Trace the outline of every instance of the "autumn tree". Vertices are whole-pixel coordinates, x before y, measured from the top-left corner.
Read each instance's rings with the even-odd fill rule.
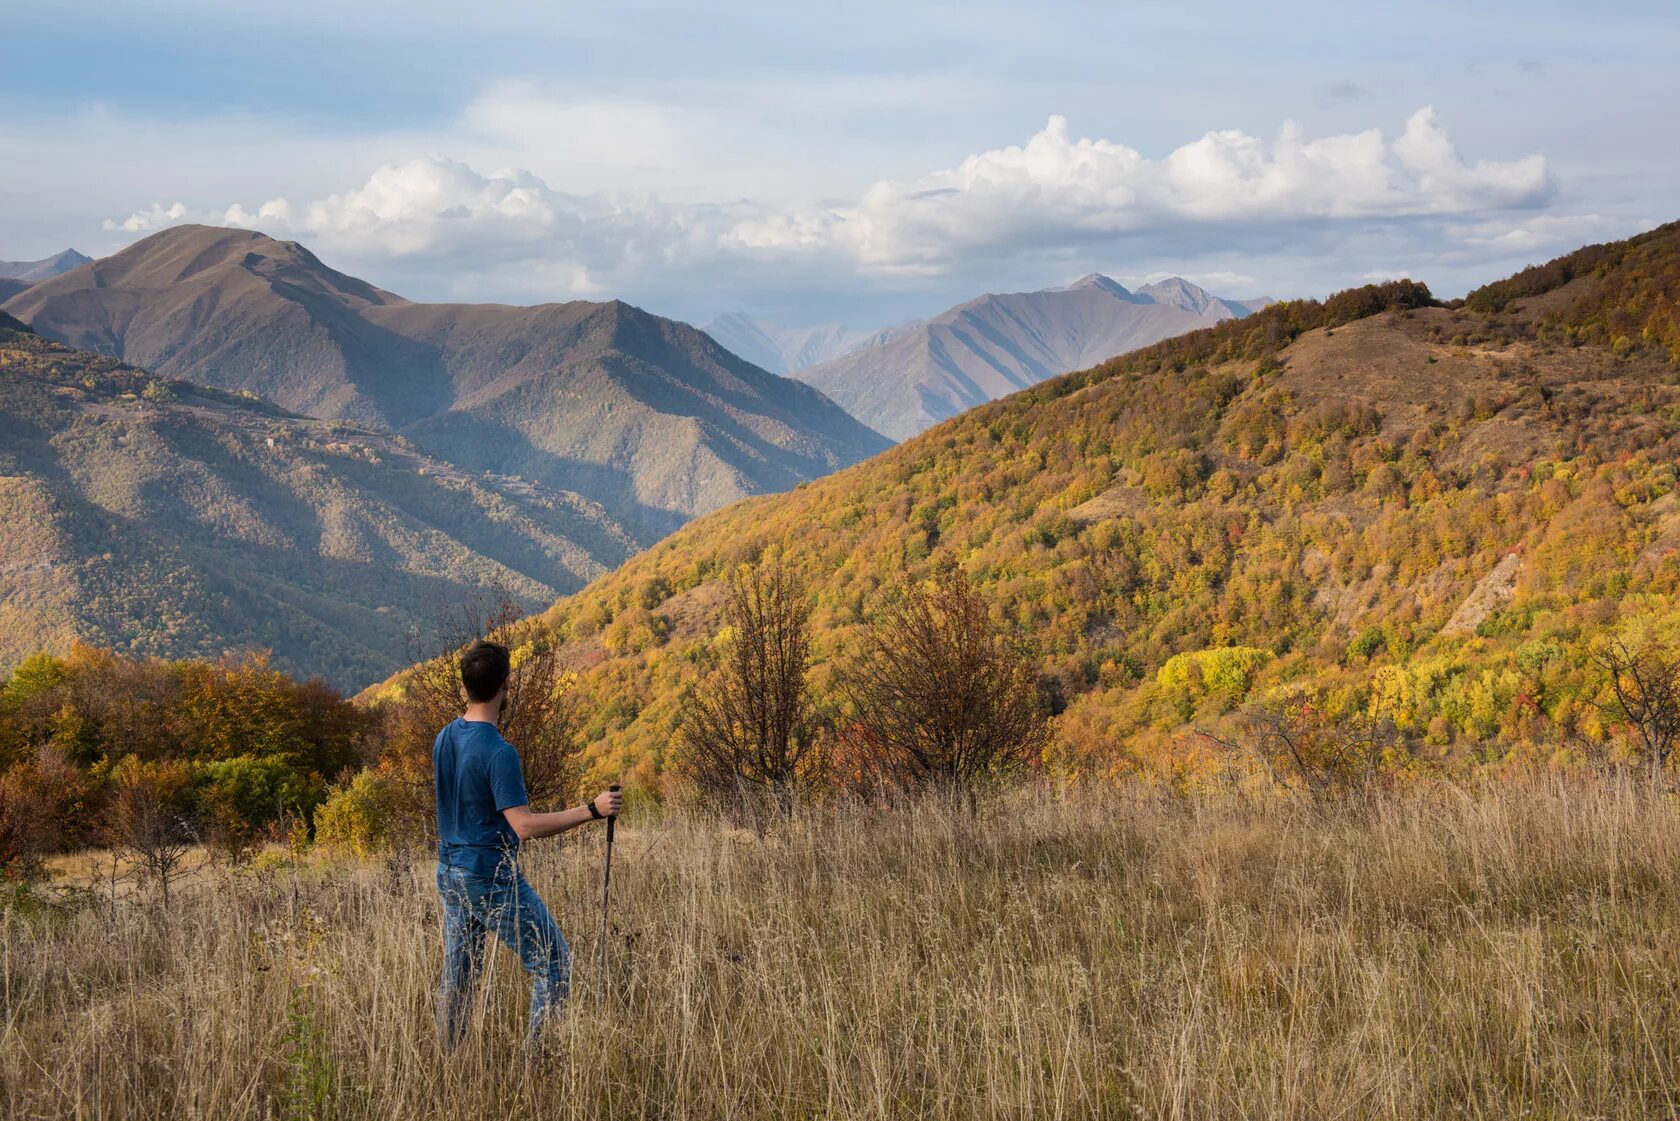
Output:
[[[285,821],[306,819],[326,797],[325,785],[310,775],[301,774],[282,755],[244,756],[198,765],[195,775],[196,801],[207,842],[233,863],[240,863],[266,839],[273,838]]]
[[[97,799],[86,775],[50,743],[40,748],[32,759],[12,765],[0,778],[0,878],[5,876],[9,852],[22,858],[21,864],[11,865],[19,872],[39,871],[41,857],[85,845],[94,833],[89,821]]]
[[[1610,701],[1605,707],[1612,718],[1627,725],[1636,737],[1639,749],[1648,766],[1653,784],[1661,781],[1680,735],[1680,654],[1665,644],[1654,642],[1632,645],[1618,637],[1599,646],[1592,657],[1610,692]]]
[[[63,811],[67,793],[80,777],[69,767],[44,765],[35,761],[24,761],[13,765],[0,774],[0,879],[33,880],[41,873],[45,856],[60,846],[63,839]]]
[[[716,667],[686,693],[679,723],[679,770],[705,795],[716,800],[750,800],[763,795],[784,814],[790,812],[796,794],[811,776],[816,727],[807,680],[809,660],[808,600],[804,583],[777,558],[737,568],[729,577],[722,646]]]
[[[927,587],[905,581],[867,628],[862,651],[844,673],[840,687],[856,719],[846,736],[852,748],[878,776],[898,786],[967,790],[1017,769],[1041,749],[1049,733],[1035,676],[1021,641],[991,621],[987,603],[952,559],[943,561]]]
[[[313,773],[325,781],[362,765],[371,722],[366,713],[343,699],[319,678],[298,682],[273,666],[265,651],[207,661],[186,661],[168,664],[168,672],[174,683],[170,729],[177,745],[172,752],[210,760],[230,760],[245,757],[288,758],[300,773]]]
[[[374,770],[365,770],[354,775],[332,791],[312,817],[316,844],[362,857],[396,847],[401,819],[400,808],[393,798],[400,790],[387,773]]]
[[[145,876],[158,884],[165,908],[169,903],[169,890],[198,836],[189,814],[189,773],[186,764],[173,761],[146,762],[128,755],[112,771],[114,789],[105,812],[105,829],[109,842],[134,856]]]

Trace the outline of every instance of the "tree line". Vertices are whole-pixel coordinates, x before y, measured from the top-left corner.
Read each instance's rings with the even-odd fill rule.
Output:
[[[257,654],[206,661],[139,660],[79,643],[63,656],[36,654],[17,664],[0,688],[0,878],[32,878],[51,854],[98,845],[124,850],[166,890],[191,848],[202,846],[238,861],[266,842],[319,843],[365,854],[428,839],[432,813],[431,741],[463,708],[454,655],[467,642],[490,636],[515,651],[503,733],[520,748],[533,802],[553,806],[579,797],[584,768],[580,713],[561,649],[546,629],[506,602],[462,606],[442,647],[422,653],[395,692],[367,705],[351,703],[319,680],[296,682]],[[1050,733],[1030,650],[1001,622],[954,563],[942,566],[925,587],[906,581],[860,637],[856,658],[835,675],[835,694],[820,697],[811,684],[810,601],[804,584],[776,557],[732,573],[721,628],[684,701],[668,769],[683,791],[736,812],[790,812],[799,802],[837,790],[875,794],[940,787],[972,791],[1032,766]]]
[[[256,653],[210,661],[137,659],[77,642],[63,657],[40,653],[22,659],[0,686],[0,876],[31,876],[46,855],[96,844],[131,847],[147,865],[167,873],[186,846],[205,843],[237,855],[310,818],[336,781],[356,772],[377,749],[378,716],[349,702],[321,680],[296,681]]]
[[[365,856],[428,841],[432,822],[431,744],[437,730],[464,710],[454,654],[480,636],[508,643],[515,656],[503,732],[520,748],[534,804],[565,804],[580,796],[586,765],[577,680],[552,629],[502,602],[461,608],[450,645],[421,657],[393,691],[368,704],[351,703],[319,680],[296,682],[257,654],[206,661],[139,660],[78,644],[62,657],[38,653],[17,665],[0,688],[0,879],[30,879],[50,854],[92,845],[121,850],[167,894],[189,851],[200,845],[237,862],[265,843],[316,844]],[[773,551],[728,573],[720,625],[691,669],[666,766],[669,789],[762,827],[812,801],[838,797],[887,800],[933,791],[973,799],[1044,766],[1056,732],[1056,682],[1038,653],[948,555],[925,582],[902,578],[826,666],[813,667],[811,591]],[[1377,710],[1339,711],[1331,698],[1296,688],[1250,697],[1252,681],[1274,656],[1258,648],[1228,648],[1176,656],[1160,668],[1161,683],[1186,698],[1185,736],[1283,790],[1319,800],[1364,791],[1417,771],[1422,743]],[[1680,648],[1650,634],[1637,641],[1608,636],[1594,647],[1603,716],[1658,785],[1666,783],[1680,732]]]

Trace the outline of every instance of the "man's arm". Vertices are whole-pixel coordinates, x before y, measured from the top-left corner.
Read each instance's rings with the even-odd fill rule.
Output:
[[[573,829],[594,819],[587,805],[554,812],[538,813],[531,811],[529,804],[506,808],[503,812],[505,819],[521,841],[551,836]],[[594,805],[603,817],[615,815],[622,807],[622,793],[618,791],[604,791],[594,799]]]

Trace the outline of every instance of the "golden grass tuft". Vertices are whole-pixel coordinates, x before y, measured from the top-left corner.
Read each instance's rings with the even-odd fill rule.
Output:
[[[261,875],[208,872],[169,911],[126,903],[7,910],[0,966],[0,1109],[7,1117],[166,1118],[469,1118],[1578,1117],[1667,1117],[1680,1102],[1680,806],[1631,784],[1608,781],[1462,792],[1448,787],[1320,811],[1297,805],[1161,799],[1134,792],[1023,795],[975,816],[932,804],[913,813],[815,812],[761,839],[678,814],[623,831],[615,871],[612,991],[598,1008],[595,917],[600,839],[532,849],[527,869],[572,940],[577,965],[573,1009],[555,1036],[563,1053],[526,1064],[520,1052],[525,982],[510,954],[496,953],[481,1017],[458,1054],[439,1056],[429,1008],[441,950],[429,865],[271,868]]]

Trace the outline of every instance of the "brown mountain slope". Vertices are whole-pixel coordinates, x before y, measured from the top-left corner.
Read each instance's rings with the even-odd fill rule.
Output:
[[[1494,315],[1429,305],[1427,289],[1400,283],[1269,308],[978,407],[876,458],[785,495],[749,500],[699,520],[552,609],[545,620],[582,673],[578,699],[601,773],[658,774],[681,701],[718,628],[721,581],[733,566],[776,547],[812,586],[816,687],[826,697],[860,625],[901,575],[922,577],[941,553],[956,557],[995,604],[996,615],[1033,639],[1057,733],[1045,763],[1071,774],[1139,769],[1189,783],[1205,743],[1186,733],[1244,700],[1304,690],[1328,712],[1368,711],[1393,718],[1423,758],[1454,758],[1468,766],[1596,749],[1608,736],[1588,649],[1608,633],[1680,632],[1680,388],[1664,348],[1572,345],[1532,291]],[[1680,263],[1679,237],[1637,258],[1643,270]],[[1570,302],[1577,319],[1616,315],[1618,307]],[[1622,292],[1624,276],[1604,274],[1597,291]]]
[[[822,390],[876,430],[901,440],[960,412],[1074,369],[1081,369],[1154,342],[1250,312],[1250,306],[1217,298],[1177,277],[1133,292],[1107,277],[1093,274],[1065,289],[983,296],[954,308],[927,322],[883,333],[878,342],[857,347],[829,361],[797,371],[794,376]]]
[[[375,309],[372,321],[434,350],[449,380],[452,405],[402,429],[424,447],[464,466],[553,482],[560,479],[616,512],[648,542],[664,535],[692,514],[714,510],[745,495],[785,490],[883,449],[888,443],[808,386],[764,372],[728,353],[701,332],[615,301],[527,308],[417,304]]]
[[[157,377],[111,359],[50,343],[0,312],[0,638],[0,667],[35,649],[61,649],[76,637],[136,655],[209,656],[244,647],[271,648],[278,664],[301,676],[320,674],[342,687],[357,687],[398,667],[409,650],[410,630],[426,636],[451,606],[478,592],[507,590],[530,606],[545,603],[624,561],[637,545],[600,507],[572,493],[469,473],[416,451],[408,441],[335,422],[298,417],[258,401]]]
[[[163,376],[192,380],[221,389],[250,391],[294,411],[393,429],[443,403],[441,395],[426,393],[425,352],[367,323],[360,312],[401,298],[328,268],[304,248],[250,231],[188,226],[161,232],[119,253],[31,287],[7,303],[6,310],[43,334],[77,348],[115,356]]]
[[[47,336],[221,389],[250,391],[311,416],[345,419],[410,435],[424,447],[473,469],[490,469],[577,491],[600,502],[647,543],[689,518],[743,496],[786,488],[881,450],[887,443],[819,393],[735,358],[699,331],[618,303],[577,302],[526,307],[415,304],[328,268],[304,248],[250,231],[186,226],[160,232],[113,256],[25,290],[4,307]]]

